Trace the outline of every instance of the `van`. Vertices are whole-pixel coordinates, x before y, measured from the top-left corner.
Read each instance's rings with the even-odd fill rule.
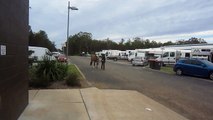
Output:
[[[130,50],[127,58],[128,58],[128,61],[132,62],[133,61],[133,57],[134,59],[135,57],[136,50]]]
[[[32,59],[35,61],[43,61],[43,58],[46,57],[47,57],[51,60],[56,60],[56,59],[53,55],[52,57],[52,53],[46,48],[42,47],[29,46],[28,49],[29,57],[27,58]]]
[[[121,52],[120,50],[108,50],[106,54],[107,56],[106,55],[107,59],[111,59],[115,61],[117,61],[119,58],[119,56]]]

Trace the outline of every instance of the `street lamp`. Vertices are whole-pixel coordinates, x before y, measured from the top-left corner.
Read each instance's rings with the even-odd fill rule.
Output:
[[[69,37],[69,17],[70,9],[73,10],[77,10],[79,9],[75,7],[71,7],[70,5],[70,1],[68,1],[68,14],[67,27],[67,58],[69,54],[68,52],[69,50],[69,39],[68,41]]]

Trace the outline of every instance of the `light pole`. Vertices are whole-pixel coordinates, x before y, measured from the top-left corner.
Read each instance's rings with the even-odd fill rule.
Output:
[[[67,27],[67,58],[69,54],[68,52],[69,50],[69,39],[68,41],[69,37],[69,17],[70,9],[73,10],[77,10],[79,9],[75,7],[71,7],[70,5],[70,1],[68,1],[68,14]]]

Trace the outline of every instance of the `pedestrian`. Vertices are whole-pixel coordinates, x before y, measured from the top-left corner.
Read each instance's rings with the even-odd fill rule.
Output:
[[[106,61],[105,54],[102,54],[101,57],[101,69],[105,70],[105,63]]]

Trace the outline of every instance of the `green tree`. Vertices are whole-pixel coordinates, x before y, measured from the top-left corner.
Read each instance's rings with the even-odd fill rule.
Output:
[[[177,44],[181,44],[179,45],[184,44],[196,44],[207,43],[204,39],[192,37],[193,38],[191,38],[188,40],[179,40],[175,43]]]
[[[57,50],[55,46],[55,43],[50,41],[48,37],[48,36],[45,31],[41,30],[39,32],[35,33],[32,32],[34,31],[30,31],[29,36],[29,46],[33,46],[44,47],[48,48],[50,51],[55,51]]]

